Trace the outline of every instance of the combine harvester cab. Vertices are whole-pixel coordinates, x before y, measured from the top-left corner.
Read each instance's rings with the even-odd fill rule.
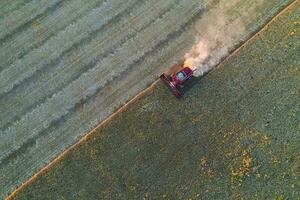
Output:
[[[185,82],[191,78],[194,72],[190,67],[184,67],[179,70],[174,72],[174,73],[169,74],[167,73],[163,73],[160,77],[164,82],[171,90],[173,93],[177,98],[181,98],[183,95],[182,89],[184,86]]]

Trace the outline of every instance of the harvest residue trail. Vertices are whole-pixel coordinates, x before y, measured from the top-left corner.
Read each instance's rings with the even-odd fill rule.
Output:
[[[256,15],[260,6],[267,0],[256,0],[246,5],[240,6],[242,0],[236,0],[232,1],[223,1],[204,15],[195,26],[195,34],[196,42],[194,46],[186,53],[185,58],[184,66],[189,66],[195,69],[194,76],[200,76],[212,69],[215,66],[225,57],[239,44],[246,39],[247,27],[257,16]],[[233,14],[238,11],[238,18]]]

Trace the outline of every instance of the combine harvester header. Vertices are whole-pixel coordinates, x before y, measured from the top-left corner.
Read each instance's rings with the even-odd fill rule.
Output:
[[[180,65],[176,67],[175,72],[167,72],[163,73],[160,77],[164,82],[171,90],[173,93],[177,98],[181,98],[183,96],[183,92],[182,89],[187,80],[188,80],[192,77],[195,70],[190,67],[186,66],[187,67],[183,67]],[[172,71],[174,71],[173,69]]]

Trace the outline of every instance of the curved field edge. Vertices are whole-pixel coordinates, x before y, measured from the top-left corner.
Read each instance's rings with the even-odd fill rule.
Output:
[[[219,199],[245,198],[272,199],[281,198],[294,199],[300,196],[299,191],[300,183],[299,160],[300,156],[297,149],[300,144],[299,126],[300,120],[300,95],[297,87],[300,83],[299,59],[296,54],[299,50],[299,2],[295,2],[291,7],[254,38],[212,72],[202,79],[188,92],[184,101],[177,101],[161,83],[143,97],[129,106],[127,110],[117,115],[113,120],[98,130],[75,148],[71,149],[62,159],[16,194],[15,199],[41,199],[77,198],[94,199],[100,196],[104,198],[190,198]]]

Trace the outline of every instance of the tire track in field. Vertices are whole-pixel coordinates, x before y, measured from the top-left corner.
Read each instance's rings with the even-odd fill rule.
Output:
[[[166,38],[161,41],[147,52],[146,52],[139,58],[140,57],[135,58],[138,60],[133,60],[133,63],[130,64],[124,69],[121,68],[119,72],[112,73],[112,75],[109,75],[110,79],[106,80],[104,80],[103,84],[99,86],[96,86],[97,88],[93,88],[96,87],[94,86],[87,85],[86,89],[82,88],[85,94],[82,95],[79,91],[78,97],[74,96],[73,98],[78,99],[74,101],[74,106],[70,107],[65,111],[60,112],[62,113],[66,113],[61,116],[62,117],[54,118],[51,122],[47,122],[47,124],[50,123],[49,125],[43,124],[42,127],[49,126],[53,126],[52,122],[55,123],[54,125],[58,122],[63,118],[69,114],[67,113],[72,113],[76,111],[78,106],[76,105],[81,105],[83,104],[94,96],[105,86],[110,82],[116,79],[116,78],[120,79],[119,75],[122,71],[126,71],[130,70],[140,62],[147,56],[157,49],[159,49],[161,45],[168,43],[168,42],[186,29],[182,27],[194,21],[198,15],[195,15],[194,17],[187,22],[182,25],[180,25],[179,29],[172,33],[165,36]],[[37,126],[33,131],[33,132],[37,132],[37,134],[30,136],[28,140],[31,145],[32,142],[31,138],[38,137],[39,132],[43,131],[42,130],[42,129],[37,130]],[[10,138],[5,139],[8,143],[6,143],[5,147],[9,142],[7,141],[11,138],[15,138],[16,137],[11,134],[14,133],[18,133],[18,131],[16,132],[6,133],[4,133],[4,137],[7,133],[8,134]],[[22,143],[20,136],[17,136],[19,144],[14,143],[14,147],[20,148]],[[8,157],[10,156],[6,154],[12,151],[10,144],[9,147],[5,148],[6,151],[2,154],[7,156],[4,157]],[[65,92],[60,93],[64,95],[69,93],[72,94],[72,89],[70,88],[66,88]],[[58,102],[51,106],[51,104],[47,104],[53,109],[50,110],[53,110],[55,104],[56,107]],[[186,9],[187,14],[188,12],[193,10],[195,9],[194,6],[190,8],[191,10]],[[60,107],[70,106],[69,102],[68,105],[63,106],[63,105],[58,106],[60,110],[62,108]],[[44,118],[40,116],[41,112],[39,110],[39,119],[40,119]],[[22,130],[26,132],[27,127],[23,127]],[[77,88],[77,86],[73,84],[71,87],[73,87]],[[59,94],[58,96],[57,94],[56,99],[60,98]],[[32,116],[26,119],[28,119],[32,120]],[[88,81],[94,82],[94,80],[92,79]],[[49,99],[56,101],[54,96],[54,99]],[[54,113],[58,114],[58,110]],[[146,45],[149,43],[147,42],[144,44]],[[44,110],[43,106],[42,105],[41,109],[43,108],[43,111]],[[26,122],[24,122],[24,124],[29,124]],[[203,13],[199,11],[198,11],[198,13]],[[38,122],[34,122],[38,124],[40,123]],[[64,101],[65,100],[60,100],[60,101]],[[99,82],[101,79],[97,81]],[[98,84],[96,83],[96,85],[100,85]],[[77,93],[77,92],[73,94],[73,95]],[[45,116],[48,116],[48,112],[47,115]],[[62,99],[66,98],[62,96],[64,98]],[[12,131],[8,129],[10,131],[8,132]],[[90,92],[88,91],[91,90]],[[65,95],[68,96],[70,95]],[[45,109],[48,110],[50,109]]]
[[[39,105],[43,103],[46,99],[51,97],[57,89],[61,90],[75,80],[80,77],[81,74],[96,66],[95,65],[95,61],[89,61],[83,67],[75,63],[75,62],[65,67],[60,66],[57,70],[56,67],[49,68],[51,71],[46,71],[44,75],[39,76],[40,80],[38,79],[32,79],[31,82],[24,84],[14,92],[7,95],[2,100],[1,98],[0,103],[4,106],[2,106],[0,114],[0,118],[3,118],[2,122],[2,131],[10,126],[14,121],[18,120],[25,114],[29,112]],[[120,39],[120,42],[113,44],[107,49],[102,45],[103,50],[102,55],[100,55],[102,59],[109,56],[113,52],[117,49],[122,47],[126,40],[130,40],[134,38],[138,32],[143,30],[158,19],[162,18],[163,15],[173,9],[179,0],[174,3],[170,7],[168,2],[166,5],[159,3],[160,8],[167,7],[159,12],[157,17],[155,13],[151,14],[151,13],[148,14],[154,16],[152,19],[146,16],[146,22],[140,27],[136,26],[131,28],[138,31],[129,34]],[[22,99],[22,102],[26,102],[30,103],[29,105],[23,104],[20,109],[17,107],[18,103],[18,99]],[[130,23],[136,25],[140,19],[142,20],[141,16],[137,15],[136,18],[137,22],[131,22],[125,21],[126,23]],[[38,89],[40,90],[35,90],[35,94],[34,92],[28,92],[37,87],[32,83],[40,83]],[[81,67],[79,71],[75,71],[75,76],[71,73],[77,66]],[[48,85],[55,82],[55,88],[49,91],[50,86]],[[111,40],[119,40],[117,36],[111,35]],[[51,79],[44,81],[44,76],[51,77]],[[61,73],[62,74],[72,75],[68,77],[64,76],[60,77]],[[13,113],[9,112],[12,108],[16,111]],[[116,26],[121,26],[125,28],[126,26],[116,24]],[[129,33],[128,30],[123,30],[121,31]],[[36,98],[32,101],[31,96]],[[45,93],[43,91],[48,91],[50,92]],[[109,38],[105,37],[109,42]],[[143,10],[139,13],[142,14]],[[65,73],[66,70],[69,73]],[[134,8],[133,10],[138,10]],[[118,35],[122,36],[121,34]]]
[[[31,7],[27,4],[37,5],[41,4],[42,3],[38,0],[36,2],[33,0],[22,7],[23,10],[18,10],[15,12],[10,13],[10,15],[6,16],[5,17],[3,21],[0,25],[0,44],[4,42],[6,38],[15,33],[21,31],[24,27],[28,26],[31,22],[37,19],[45,14],[49,12],[53,12],[56,9],[62,4],[62,0],[56,0],[48,1],[48,2],[52,2],[47,6],[43,6],[40,10],[32,10],[26,7],[26,6]],[[16,20],[12,22],[10,20],[11,18],[15,18],[17,16],[21,13],[26,13],[26,12],[31,14],[32,12],[35,13],[33,16],[25,17],[20,16],[21,19]],[[44,0],[46,4],[48,0]],[[3,31],[1,31],[1,30],[5,30]]]
[[[8,68],[4,70],[0,73],[0,98],[12,89],[18,85],[24,83],[24,80],[30,79],[33,74],[44,69],[46,67],[51,67],[53,63],[57,62],[61,59],[63,55],[67,54],[74,46],[78,46],[82,43],[91,40],[95,34],[102,29],[104,25],[114,22],[114,20],[118,19],[131,8],[131,6],[138,0],[128,0],[123,5],[127,5],[130,7],[124,7],[112,4],[109,3],[117,3],[114,1],[109,1],[107,6],[112,5],[111,9],[115,7],[115,12],[110,11],[105,9],[101,7],[101,13],[94,12],[95,15],[99,15],[104,19],[99,22],[91,21],[94,23],[92,28],[85,27],[91,32],[92,37],[88,37],[88,35],[86,32],[78,31],[74,25],[65,34],[65,32],[61,35],[57,36],[51,41],[48,40],[40,49],[37,49],[29,54],[22,60],[18,60],[12,65]],[[88,23],[84,22],[85,26],[89,25]],[[66,42],[70,39],[70,43]],[[93,27],[95,26],[101,26],[99,27]],[[71,29],[74,27],[75,30]],[[64,41],[60,41],[63,39]]]
[[[68,1],[64,0],[63,5],[53,12],[38,19],[34,21],[28,26],[23,30],[12,35],[8,39],[7,37],[5,41],[0,47],[0,72],[4,70],[7,66],[11,65],[14,60],[24,58],[30,51],[43,45],[45,41],[63,30],[68,26],[76,22],[80,18],[87,14],[91,9],[96,8],[100,6],[106,1],[104,0],[88,1],[88,3],[80,0],[76,0]],[[78,3],[85,4],[79,8],[75,9]],[[37,26],[36,31],[37,33],[33,30],[32,26]],[[76,12],[73,10],[76,9]]]

